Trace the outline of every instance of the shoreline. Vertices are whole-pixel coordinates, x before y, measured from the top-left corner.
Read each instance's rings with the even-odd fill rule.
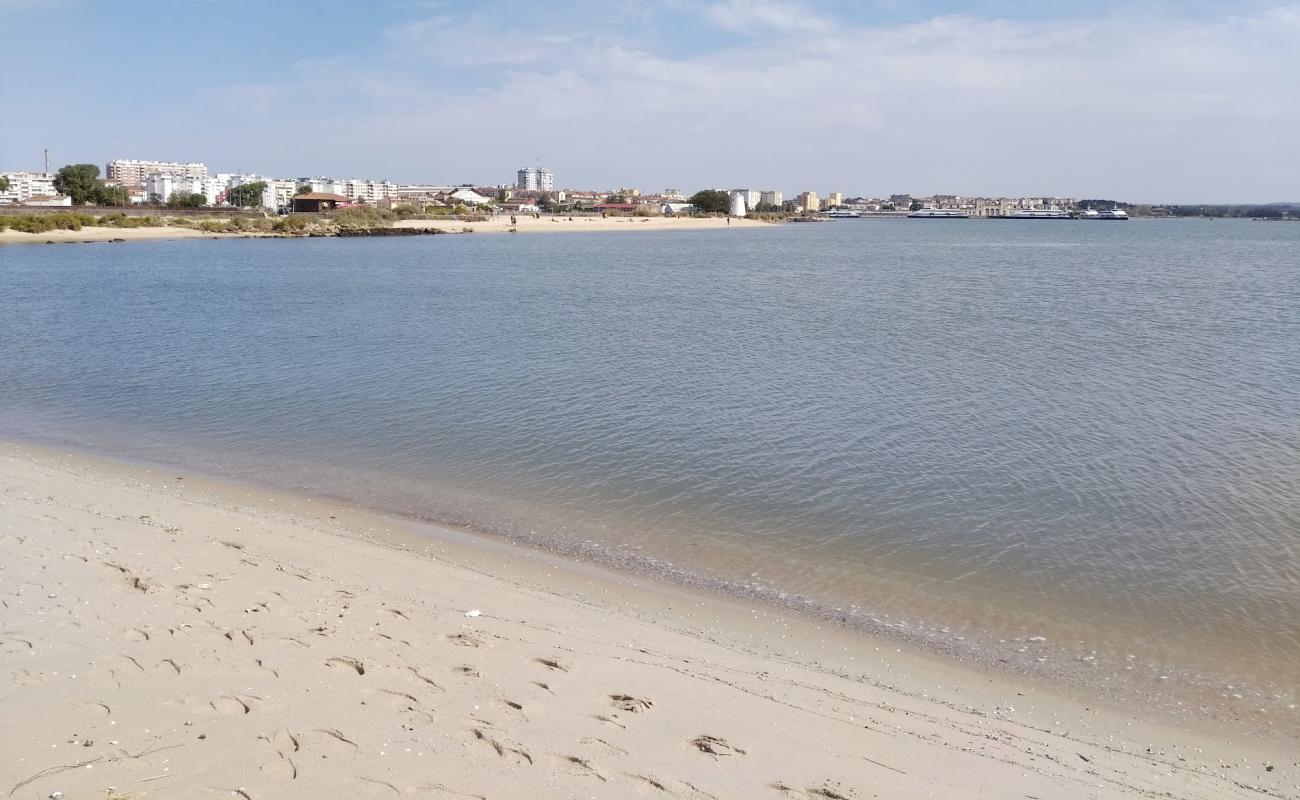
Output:
[[[432,235],[478,233],[590,233],[601,232],[714,230],[727,228],[750,229],[773,227],[780,224],[734,218],[728,226],[726,218],[648,217],[574,218],[571,222],[559,217],[521,218],[513,231],[508,217],[497,216],[482,222],[423,220],[400,220],[372,235],[381,236],[401,235],[381,231],[402,231],[409,235]],[[101,243],[187,239],[275,238],[280,239],[347,238],[365,234],[343,232],[309,235],[260,231],[240,232],[209,232],[181,226],[150,226],[131,228],[85,226],[79,230],[58,229],[40,233],[28,233],[12,230],[0,230],[0,244]]]
[[[162,791],[189,797],[180,786],[246,786],[253,797],[308,792],[310,784],[281,783],[291,761],[300,781],[380,780],[403,788],[437,772],[461,796],[506,796],[533,791],[544,780],[616,798],[657,783],[680,796],[772,796],[816,799],[884,789],[912,796],[1012,795],[1011,786],[1037,797],[1132,796],[1159,788],[1180,797],[1296,797],[1297,776],[1284,744],[1256,737],[1238,741],[1062,696],[1034,682],[951,663],[890,641],[809,622],[803,617],[624,575],[493,539],[368,511],[344,503],[39,446],[4,441],[0,446],[0,537],[6,593],[4,662],[15,688],[0,699],[8,718],[41,711],[31,730],[0,732],[0,747],[14,755],[0,772],[12,784],[47,767],[101,756],[100,772],[50,775],[27,786],[36,797],[78,786],[130,788],[137,759],[114,756],[107,739],[121,739],[124,752],[176,746],[147,760],[153,776],[164,758],[173,766]],[[270,715],[303,742],[306,724],[346,733],[353,747],[313,738],[311,745],[346,750],[312,762],[261,741]],[[328,719],[310,692],[324,684],[336,706],[357,691],[369,709]],[[559,730],[570,736],[573,750],[538,758],[534,742],[553,741]],[[377,757],[403,751],[393,736],[419,742],[432,760]],[[963,761],[960,786],[925,768],[938,760]],[[718,755],[690,740],[709,735],[743,751]],[[363,661],[366,674],[324,665],[326,658]],[[453,672],[473,655],[482,681]],[[630,710],[609,705],[644,697],[654,705]],[[72,734],[94,742],[59,755]],[[363,607],[369,614],[362,628],[346,624]],[[362,763],[381,775],[340,774]],[[47,590],[44,579],[66,573],[61,585]],[[475,637],[480,647],[456,645],[460,635]],[[285,634],[306,644],[268,644]],[[79,700],[51,707],[64,693]],[[528,658],[560,662],[558,671]],[[465,710],[453,721],[446,705]],[[557,707],[560,691],[576,693]],[[284,688],[291,672],[301,685]],[[669,778],[679,764],[689,775]]]

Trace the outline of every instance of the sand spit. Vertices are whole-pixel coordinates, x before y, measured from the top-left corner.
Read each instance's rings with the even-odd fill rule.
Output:
[[[14,798],[240,798],[332,797],[457,798],[771,798],[775,800],[865,800],[869,798],[1297,798],[1297,758],[1281,741],[1239,740],[1182,730],[1125,711],[1103,709],[781,614],[657,586],[450,531],[421,531],[399,520],[324,501],[16,444],[0,444],[0,793]]]
[[[395,222],[389,229],[376,229],[374,235],[394,235],[391,231],[454,233],[534,233],[703,230],[724,228],[749,229],[770,227],[774,224],[735,218],[729,226],[725,218],[673,218],[655,217],[645,218],[623,217],[600,218],[576,217],[571,221],[564,217],[520,217],[514,226],[508,217],[494,217],[482,222],[408,220]],[[0,244],[91,243],[110,243],[149,240],[215,238],[308,238],[298,235],[269,232],[217,233],[177,226],[127,228],[86,226],[79,230],[55,230],[39,233],[28,233],[12,230],[0,230]],[[354,231],[342,233],[320,234],[328,237],[359,235]]]

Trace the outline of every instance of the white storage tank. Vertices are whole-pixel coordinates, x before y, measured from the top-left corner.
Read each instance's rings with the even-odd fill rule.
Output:
[[[741,191],[732,191],[730,198],[730,216],[745,217],[747,212],[746,207],[746,193]]]

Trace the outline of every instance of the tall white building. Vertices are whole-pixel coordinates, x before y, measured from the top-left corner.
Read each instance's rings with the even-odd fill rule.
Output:
[[[226,182],[218,178],[179,176],[161,173],[147,175],[144,182],[145,196],[151,202],[167,203],[176,192],[185,192],[202,195],[207,205],[215,205],[227,186]]]
[[[0,204],[26,203],[31,197],[46,197],[56,195],[53,182],[54,178],[53,174],[29,172],[7,172],[0,173],[0,177],[7,178],[10,185],[8,190],[0,193]]]
[[[106,179],[121,185],[129,186],[144,183],[151,174],[159,174],[190,178],[206,178],[208,174],[207,166],[198,162],[186,163],[117,159],[108,162],[106,166]]]
[[[760,193],[759,202],[764,205],[777,206],[781,206],[783,201],[783,192],[776,190],[765,190]]]
[[[743,196],[747,210],[754,210],[761,201],[761,192],[757,190],[745,189],[732,189],[733,196],[738,193]]]
[[[353,179],[343,181],[343,191],[339,193],[354,201],[374,205],[381,200],[398,198],[398,186],[388,181],[381,181]]]
[[[533,168],[526,168],[518,170],[516,187],[522,190],[553,192],[555,187],[553,174],[550,169],[535,167]]]

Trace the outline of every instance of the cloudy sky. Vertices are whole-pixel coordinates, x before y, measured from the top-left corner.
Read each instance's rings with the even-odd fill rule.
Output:
[[[508,182],[517,168],[540,162],[570,187],[748,187],[874,195],[898,192],[1094,197],[1173,202],[1300,201],[1300,2],[1177,0],[993,0],[965,3],[930,0],[601,0],[562,2],[434,2],[427,0],[0,0],[0,31],[5,64],[0,82],[0,170],[36,167],[46,146],[57,164],[124,157],[206,161],[212,169],[289,176],[375,177],[404,182]]]

